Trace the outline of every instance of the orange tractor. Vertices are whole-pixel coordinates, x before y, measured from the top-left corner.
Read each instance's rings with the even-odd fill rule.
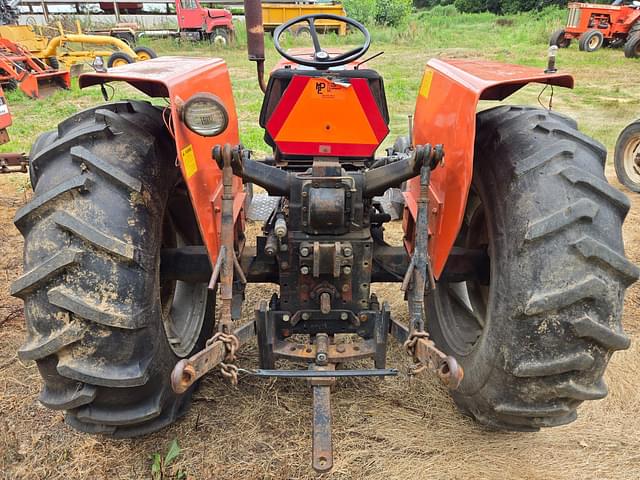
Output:
[[[49,408],[66,411],[66,422],[79,431],[125,437],[147,434],[167,426],[184,414],[200,377],[214,369],[235,383],[247,376],[307,379],[313,392],[313,468],[325,472],[333,466],[330,393],[332,385],[346,377],[399,375],[385,357],[389,338],[402,342],[418,371],[433,371],[450,389],[459,408],[483,424],[499,429],[529,431],[573,422],[581,402],[605,397],[608,391],[602,376],[612,353],[630,346],[620,322],[625,289],[638,278],[639,270],[624,255],[621,226],[629,207],[628,198],[605,181],[605,147],[577,130],[576,122],[561,114],[533,107],[503,105],[476,113],[479,100],[502,100],[531,82],[572,88],[572,76],[512,65],[464,60],[431,60],[424,70],[409,136],[403,147],[376,158],[376,151],[389,132],[389,114],[382,75],[364,65],[371,38],[365,26],[347,17],[308,14],[285,23],[274,32],[274,47],[283,58],[264,82],[264,37],[259,0],[245,0],[249,58],[256,62],[264,98],[259,120],[273,155],[257,159],[242,145],[228,68],[222,59],[164,57],[80,76],[80,87],[123,81],[152,97],[170,100],[157,106],[143,101],[119,101],[81,111],[35,141],[29,158],[34,197],[16,213],[15,224],[25,238],[24,273],[12,284],[12,294],[24,300],[28,335],[18,357],[36,361],[44,382],[39,401]],[[246,238],[245,183],[260,185],[275,201],[259,236]],[[384,238],[390,216],[374,198],[406,182],[402,242]],[[363,41],[345,52],[324,49],[315,25],[324,19],[347,23]],[[402,322],[370,288],[376,282],[397,282],[408,303],[408,321]],[[280,292],[258,301],[252,320],[242,323],[241,308],[247,283],[273,283]],[[298,22],[308,26],[313,49],[288,51],[281,47],[280,36]],[[260,365],[247,365],[236,357],[239,348],[256,337]]]
[[[579,39],[579,47],[580,51],[593,52],[604,46],[617,47],[624,46],[625,57],[634,58],[640,57],[640,3],[636,0],[630,5],[623,5],[621,0],[611,5],[580,3],[568,3],[569,12],[566,26],[554,32],[550,38],[550,45],[555,45],[561,48],[567,48],[573,39]]]
[[[640,193],[640,118],[625,127],[618,137],[615,148],[614,161],[615,170],[619,181],[633,192]]]

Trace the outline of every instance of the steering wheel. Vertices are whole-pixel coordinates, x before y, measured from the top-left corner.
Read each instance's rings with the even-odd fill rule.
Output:
[[[364,25],[352,19],[346,17],[330,14],[310,14],[294,18],[276,28],[274,32],[274,45],[279,54],[286,59],[294,63],[322,70],[347,64],[359,58],[365,54],[370,47],[371,39],[370,34]],[[364,35],[364,43],[360,46],[344,53],[332,56],[321,47],[315,24],[316,20],[332,20],[345,23],[354,27]],[[313,42],[314,52],[313,60],[303,57],[290,55],[284,50],[280,44],[280,38],[284,32],[294,25],[305,21],[309,26],[310,34]]]

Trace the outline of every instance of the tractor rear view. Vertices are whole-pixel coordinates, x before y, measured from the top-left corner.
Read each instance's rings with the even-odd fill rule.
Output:
[[[624,47],[625,56],[629,58],[640,58],[640,2],[635,0],[629,5],[624,5],[620,2],[615,2],[611,5],[580,3],[570,3],[567,23],[565,27],[554,32],[550,38],[550,45],[555,45],[561,48],[567,48],[574,39],[579,40],[579,50],[589,52],[593,52],[604,46],[617,47]]]
[[[274,33],[274,45],[282,59],[264,82],[265,53],[260,1],[245,1],[250,61],[255,61],[264,97],[259,120],[273,155],[258,159],[240,143],[237,114],[227,67],[221,59],[164,57],[81,76],[81,87],[123,80],[150,96],[170,99],[160,107],[139,100],[109,103],[80,112],[38,138],[29,156],[34,199],[17,212],[15,224],[25,238],[24,274],[13,283],[12,294],[24,299],[28,336],[18,356],[36,362],[44,380],[40,400],[46,407],[65,411],[66,422],[80,431],[122,437],[146,434],[165,427],[184,414],[199,379],[214,368],[235,384],[247,375],[307,380],[313,392],[313,467],[321,473],[333,467],[330,390],[342,377],[399,375],[386,359],[388,339],[400,341],[415,364],[414,373],[433,372],[449,387],[460,409],[483,424],[498,429],[532,431],[575,421],[580,403],[607,396],[603,375],[612,353],[630,346],[620,322],[625,289],[638,278],[638,270],[624,255],[621,227],[630,205],[626,197],[605,181],[605,147],[578,131],[575,120],[545,109],[505,105],[476,113],[478,100],[502,100],[530,82],[573,87],[571,76],[492,62],[430,60],[423,74],[408,142],[378,158],[376,151],[389,132],[389,115],[383,76],[363,65],[371,38],[365,26],[351,19],[329,15],[306,15],[282,24]],[[276,200],[259,236],[246,239],[244,182],[261,186]],[[384,234],[390,216],[374,198],[406,182],[403,242],[394,245]],[[360,34],[361,45],[343,52],[324,49],[315,24],[324,20],[342,21]],[[380,282],[397,282],[407,299],[409,322],[400,322],[386,300],[372,293],[371,285]],[[247,283],[273,283],[280,292],[257,303],[253,320],[242,323],[241,308]],[[313,49],[288,51],[279,44],[282,34],[298,24],[308,27]],[[238,365],[237,350],[256,336],[260,365]],[[282,358],[297,367],[282,369]]]

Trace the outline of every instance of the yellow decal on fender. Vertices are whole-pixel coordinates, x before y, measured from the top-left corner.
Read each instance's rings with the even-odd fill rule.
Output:
[[[431,86],[433,75],[433,70],[428,69],[425,73],[423,77],[419,91],[419,94],[426,99],[428,98]]]
[[[192,145],[190,144],[181,150],[181,155],[184,167],[186,179],[189,179],[192,175],[196,173],[198,169]]]

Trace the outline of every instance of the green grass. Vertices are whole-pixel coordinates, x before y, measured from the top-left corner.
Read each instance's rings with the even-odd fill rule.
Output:
[[[383,145],[388,145],[407,130],[407,116],[413,112],[418,88],[426,62],[433,57],[480,58],[545,68],[549,34],[564,23],[565,12],[561,10],[548,9],[541,12],[497,17],[491,14],[460,14],[449,6],[413,14],[401,28],[371,27],[372,41],[371,54],[384,51],[384,55],[372,61],[369,66],[378,70],[384,77],[391,119],[391,133]],[[604,49],[590,54],[579,52],[576,44],[559,52],[558,65],[561,71],[576,74],[576,88],[572,91],[555,88],[554,107],[577,118],[583,130],[612,148],[618,133],[627,123],[640,116],[640,61],[626,59],[621,50]],[[268,150],[262,140],[263,132],[257,121],[262,99],[254,73],[255,65],[246,60],[244,25],[238,24],[238,45],[227,48],[216,48],[204,43],[177,42],[169,39],[145,40],[145,44],[152,47],[161,55],[186,55],[223,57],[230,69],[243,144],[264,154]],[[56,124],[73,113],[103,101],[99,88],[94,86],[80,92],[75,79],[71,91],[60,91],[47,98],[36,100],[27,99],[18,91],[6,94],[13,117],[13,125],[9,130],[12,141],[0,147],[4,151],[28,151],[32,142],[41,132],[55,128]],[[542,86],[532,84],[506,101],[513,103],[536,104]],[[359,37],[354,35],[343,38],[326,34],[321,40],[328,46],[356,44]],[[116,84],[114,99],[145,98],[142,94],[123,84]],[[278,59],[271,40],[266,38],[267,70],[273,67]],[[287,39],[287,46],[298,46],[297,40]],[[548,89],[541,100],[548,101]]]

